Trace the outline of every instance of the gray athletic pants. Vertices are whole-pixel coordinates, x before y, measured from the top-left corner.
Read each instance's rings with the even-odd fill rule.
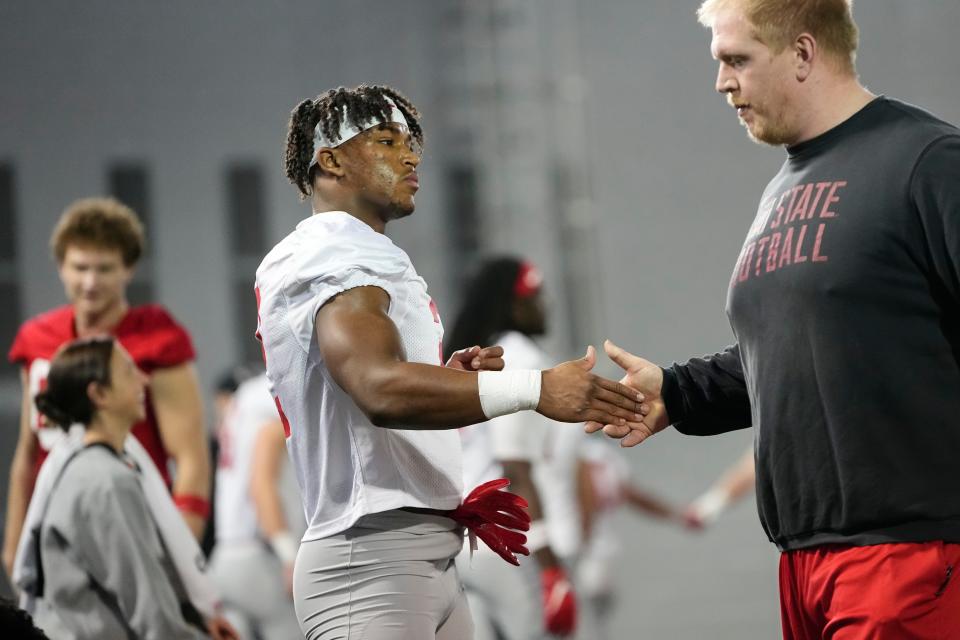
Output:
[[[516,567],[507,563],[498,555],[481,543],[471,558],[468,545],[457,559],[458,570],[463,581],[475,623],[475,640],[542,640],[546,637],[541,600],[541,591],[536,560],[529,557],[520,557],[521,565]]]
[[[224,614],[236,628],[242,639],[258,637],[264,640],[287,640],[300,638],[299,627],[292,600],[284,583],[282,566],[278,558],[260,541],[218,543],[214,550],[208,570],[209,575],[219,589],[223,598]]]
[[[300,627],[307,640],[472,640],[473,624],[454,560],[462,545],[462,531],[454,521],[445,517],[395,510],[362,517],[350,530],[327,538],[301,543],[294,572],[294,600]]]

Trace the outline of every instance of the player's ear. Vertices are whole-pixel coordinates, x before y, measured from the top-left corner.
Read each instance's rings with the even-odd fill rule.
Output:
[[[335,148],[320,147],[316,153],[317,166],[323,173],[336,178],[342,177],[345,173],[340,156],[340,151]]]

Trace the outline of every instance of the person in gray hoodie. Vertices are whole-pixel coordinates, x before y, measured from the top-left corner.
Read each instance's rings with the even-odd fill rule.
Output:
[[[41,627],[57,631],[58,637],[80,640],[100,638],[177,639],[189,640],[210,637],[220,640],[232,640],[238,636],[221,617],[205,619],[191,606],[152,516],[140,481],[138,465],[124,452],[124,442],[133,425],[144,417],[147,379],[123,347],[110,336],[75,341],[65,346],[52,361],[47,388],[36,396],[37,409],[51,421],[68,430],[73,425],[84,425],[83,446],[66,462],[54,484],[40,527],[38,541],[40,591],[46,605],[36,618]]]

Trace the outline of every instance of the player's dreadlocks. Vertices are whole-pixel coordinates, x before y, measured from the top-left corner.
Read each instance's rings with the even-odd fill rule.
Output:
[[[513,316],[513,305],[515,300],[514,287],[521,270],[522,263],[519,259],[511,257],[499,257],[486,260],[465,287],[463,305],[453,324],[452,330],[447,334],[444,347],[445,358],[449,357],[454,351],[478,345],[485,346],[491,345],[502,334],[516,328]]]
[[[313,171],[310,167],[314,152],[314,131],[319,122],[323,136],[331,140],[337,140],[342,118],[345,112],[351,124],[359,128],[371,120],[389,121],[391,109],[387,99],[393,102],[406,119],[411,136],[418,147],[423,147],[423,134],[419,121],[419,112],[407,98],[391,87],[361,85],[353,89],[342,87],[332,89],[313,99],[304,100],[292,111],[288,129],[284,163],[286,176],[299,190],[303,199],[311,194]]]

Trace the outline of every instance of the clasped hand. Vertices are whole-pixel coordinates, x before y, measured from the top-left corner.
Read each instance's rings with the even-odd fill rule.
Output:
[[[663,381],[663,372],[660,367],[619,347],[607,339],[604,344],[605,353],[626,372],[620,383],[636,390],[642,394],[644,401],[639,410],[639,415],[633,420],[628,420],[619,424],[596,420],[588,422],[585,426],[586,433],[593,433],[602,429],[607,436],[621,440],[622,447],[631,447],[669,426],[669,420],[661,394]]]
[[[640,362],[652,367],[648,373],[645,369],[631,370],[619,383],[591,373],[596,363],[596,351],[591,345],[582,358],[562,363],[543,372],[540,401],[536,411],[550,418],[564,422],[586,422],[588,433],[603,429],[608,436],[623,439],[622,446],[632,446],[651,434],[644,435],[649,416],[656,414],[659,401],[660,381],[653,385],[647,379],[647,373],[661,374],[659,368],[620,349],[608,341],[605,345],[608,356],[626,370]],[[504,367],[503,348],[499,346],[483,347],[475,346],[454,352],[446,363],[447,367],[464,371],[501,371]],[[652,403],[644,401],[650,392],[655,392],[656,401]]]

